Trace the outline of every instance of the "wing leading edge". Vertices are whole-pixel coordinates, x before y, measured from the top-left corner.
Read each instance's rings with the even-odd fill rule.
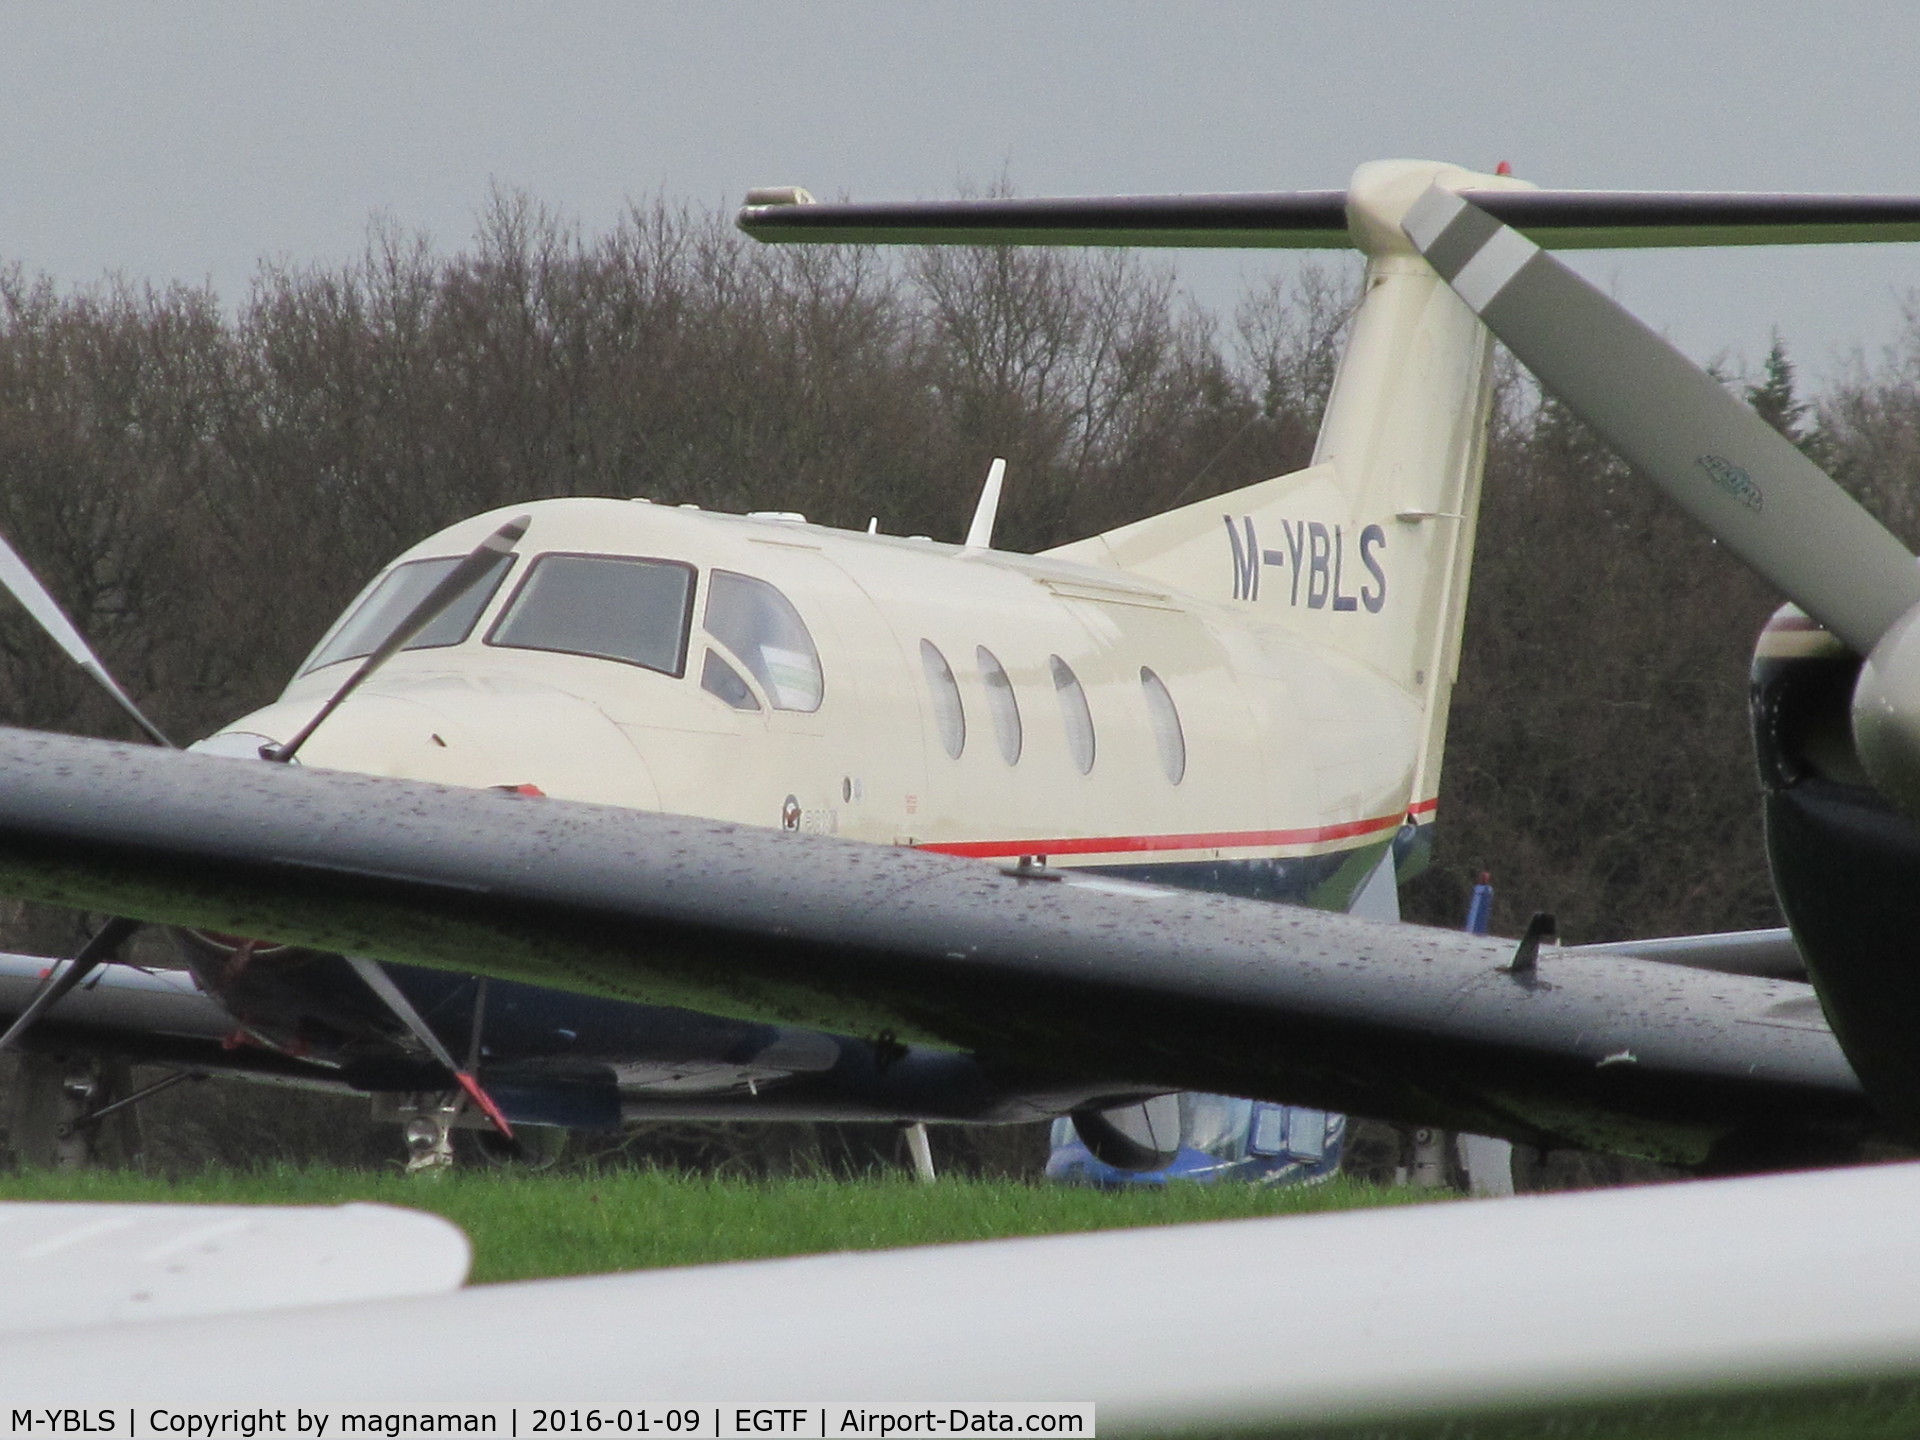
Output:
[[[1091,878],[1032,880],[975,861],[675,816],[178,753],[30,732],[0,732],[0,893],[653,1003],[956,1047],[1065,1074],[1262,1097],[1499,1134],[1534,1144],[1582,1144],[1708,1167],[1835,1157],[1880,1132],[1879,1121],[1803,984],[1694,971],[1606,954],[1545,955],[1534,969],[1511,972],[1508,941]]]

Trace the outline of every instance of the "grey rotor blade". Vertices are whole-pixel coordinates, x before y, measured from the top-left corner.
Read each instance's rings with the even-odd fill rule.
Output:
[[[1709,532],[1849,645],[1865,655],[1893,622],[1920,602],[1920,568],[1900,541],[1758,415],[1629,312],[1524,237],[1457,194],[1434,188],[1408,211],[1403,229],[1437,271],[1544,385]]]
[[[112,676],[82,634],[4,536],[0,534],[0,583],[73,661],[102,687],[154,743],[166,748],[176,748],[171,740],[146,716]]]

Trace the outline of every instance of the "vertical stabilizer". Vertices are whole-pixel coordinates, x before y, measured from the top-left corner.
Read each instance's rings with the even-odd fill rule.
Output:
[[[1321,426],[1312,466],[1048,552],[1058,558],[1114,566],[1248,610],[1251,616],[1362,661],[1414,697],[1424,715],[1410,804],[1436,795],[1448,706],[1456,672],[1491,401],[1491,341],[1486,329],[1417,253],[1400,229],[1401,217],[1433,183],[1451,189],[1525,188],[1520,182],[1430,162],[1384,161],[1360,166],[1349,189],[1347,211],[1353,241],[1367,256],[1364,286]]]

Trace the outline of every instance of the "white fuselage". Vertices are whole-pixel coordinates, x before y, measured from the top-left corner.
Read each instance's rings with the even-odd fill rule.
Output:
[[[1411,793],[1419,705],[1363,663],[1292,636],[1247,605],[1211,602],[1104,567],[628,501],[568,498],[521,507],[534,519],[513,566],[459,643],[399,653],[313,735],[302,763],[473,786],[532,785],[550,795],[987,856],[1042,855],[1055,864],[1124,866],[1374,851],[1433,798]],[[692,566],[690,626],[677,675],[610,658],[501,644],[500,620],[544,555],[637,557]],[[818,682],[784,686],[710,631],[708,604],[717,571],[765,582],[791,601],[818,651]],[[229,728],[281,740],[307,719],[353,667],[342,660],[300,674],[277,703]],[[503,512],[462,522],[398,559],[459,555],[500,522]],[[721,657],[751,698],[702,684],[709,650]]]
[[[319,728],[300,756],[304,763],[468,785],[532,785],[551,795],[941,850],[1135,873],[1146,867],[1186,884],[1345,908],[1360,890],[1394,892],[1379,853],[1432,817],[1464,609],[1491,393],[1488,333],[1399,231],[1400,217],[1431,185],[1510,188],[1519,182],[1421,161],[1363,165],[1348,192],[1349,229],[1369,264],[1311,466],[1033,556],[818,528],[792,517],[731,515],[613,499],[554,499],[470,519],[422,542],[395,564],[461,556],[519,509],[532,518],[512,567],[478,610],[391,661]],[[405,580],[391,569],[374,584],[366,616],[350,610],[277,704],[231,728],[281,742],[306,723],[371,646],[384,583],[397,622]],[[645,622],[627,660],[620,625],[622,587]]]

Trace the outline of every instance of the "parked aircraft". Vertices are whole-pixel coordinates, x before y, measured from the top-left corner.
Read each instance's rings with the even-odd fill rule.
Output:
[[[1430,836],[1472,547],[1489,393],[1489,336],[1400,230],[1408,211],[1435,184],[1559,227],[1638,224],[1627,201],[1598,217],[1508,179],[1416,162],[1363,166],[1345,195],[902,206],[751,205],[742,222],[763,237],[996,239],[1357,244],[1368,274],[1311,466],[1033,557],[992,550],[990,498],[963,546],[827,530],[787,515],[725,516],[632,501],[563,499],[472,518],[403,554],[331,631],[278,703],[211,738],[208,748],[279,758],[307,731],[300,766],[246,764],[20,734],[0,741],[11,782],[0,802],[0,882],[8,891],[287,944],[869,1037],[880,1047],[923,1041],[1129,1096],[1187,1088],[1394,1117],[1548,1144],[1594,1145],[1705,1167],[1847,1157],[1885,1132],[1803,984],[1539,948],[1256,903],[1293,898],[1384,918]],[[339,676],[417,597],[508,528],[523,535],[316,730]],[[232,943],[201,971],[217,992],[288,958]]]

